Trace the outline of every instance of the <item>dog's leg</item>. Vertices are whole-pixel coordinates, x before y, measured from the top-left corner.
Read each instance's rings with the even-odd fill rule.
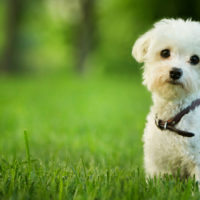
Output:
[[[191,177],[195,176],[195,179],[198,184],[199,189],[200,191],[200,165],[196,165],[191,172]]]

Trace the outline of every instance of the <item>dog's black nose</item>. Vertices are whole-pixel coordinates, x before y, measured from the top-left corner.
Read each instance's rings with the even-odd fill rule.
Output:
[[[171,71],[169,72],[170,76],[171,79],[175,80],[179,79],[182,75],[183,73],[182,69],[174,67],[173,67]]]

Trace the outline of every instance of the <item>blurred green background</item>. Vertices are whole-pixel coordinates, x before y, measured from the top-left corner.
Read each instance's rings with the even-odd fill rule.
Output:
[[[131,57],[131,48],[136,38],[151,27],[153,22],[165,17],[175,17],[190,18],[198,20],[200,15],[199,12],[200,2],[196,0],[187,1],[183,3],[181,0],[163,2],[158,0],[81,0],[37,0],[33,1],[21,0],[1,0],[0,5],[0,45],[1,71],[14,72],[45,73],[62,71],[66,74],[71,72],[86,73],[111,73],[126,74],[133,73],[138,71],[136,64]]]
[[[164,2],[157,0],[39,0],[32,1],[21,0],[1,0],[0,5],[0,125],[0,146],[1,154],[7,157],[24,156],[24,150],[23,129],[28,130],[32,148],[31,152],[35,157],[48,159],[50,155],[59,158],[68,157],[78,160],[82,156],[89,162],[95,160],[102,163],[106,162],[112,165],[133,166],[142,166],[142,144],[141,139],[147,113],[151,102],[150,95],[142,85],[140,65],[135,62],[131,55],[131,50],[134,42],[138,36],[148,30],[154,22],[162,18],[180,17],[185,18],[199,19],[200,2],[193,0],[182,3],[182,0]]]

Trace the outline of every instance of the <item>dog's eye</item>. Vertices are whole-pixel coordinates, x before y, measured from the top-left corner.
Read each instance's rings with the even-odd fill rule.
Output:
[[[170,50],[169,49],[165,49],[160,52],[161,57],[166,58],[170,57]]]
[[[199,63],[199,57],[196,55],[194,55],[190,57],[190,64],[195,65]]]

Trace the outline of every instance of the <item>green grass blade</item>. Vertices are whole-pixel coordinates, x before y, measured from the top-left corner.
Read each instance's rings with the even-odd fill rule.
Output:
[[[27,161],[30,168],[31,165],[30,154],[29,143],[28,138],[28,134],[27,130],[24,130],[24,137],[25,141],[26,151]]]

